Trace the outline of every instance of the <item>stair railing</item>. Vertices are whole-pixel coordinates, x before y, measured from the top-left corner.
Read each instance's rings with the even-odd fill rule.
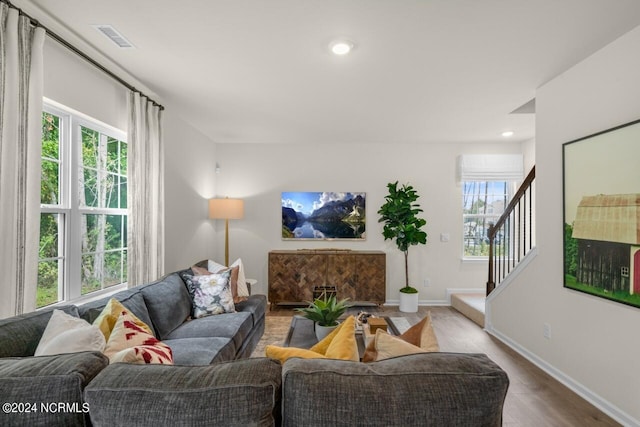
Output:
[[[487,296],[501,283],[527,253],[535,246],[534,219],[534,193],[535,165],[529,173],[499,219],[488,230],[489,248],[489,254],[488,258],[489,264],[486,291]]]

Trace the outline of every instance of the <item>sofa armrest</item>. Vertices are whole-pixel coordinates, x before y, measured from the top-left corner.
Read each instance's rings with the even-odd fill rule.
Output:
[[[10,403],[29,405],[14,412],[0,414],[0,426],[47,425],[82,426],[87,425],[89,408],[84,402],[83,391],[87,384],[109,363],[107,357],[97,352],[83,352],[48,356],[0,359],[0,394],[3,404]],[[64,405],[62,410],[58,405]]]
[[[118,363],[111,365],[100,373],[85,390],[85,397],[91,408],[90,416],[94,427],[120,425],[190,425],[269,426],[276,425],[279,420],[281,385],[281,365],[267,358],[255,358],[202,366],[141,365]]]
[[[298,426],[357,425],[365,419],[370,426],[397,426],[454,425],[501,426],[502,410],[509,382],[507,374],[484,354],[424,353],[393,358],[371,363],[321,359],[289,359],[283,366],[283,397],[282,416],[283,426]]]

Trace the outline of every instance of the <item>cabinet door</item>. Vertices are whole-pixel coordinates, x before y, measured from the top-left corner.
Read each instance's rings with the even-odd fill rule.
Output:
[[[317,254],[283,253],[269,253],[269,301],[274,304],[282,302],[302,302],[311,301],[313,296],[313,286],[325,286],[326,262],[326,256]]]
[[[336,287],[338,299],[349,298],[350,301],[355,301],[356,297],[356,255],[348,254],[332,254],[327,256],[327,285]]]
[[[382,305],[386,300],[386,259],[385,254],[359,254],[356,260],[356,276],[357,280],[356,289],[356,299],[359,301],[368,301],[375,302]]]

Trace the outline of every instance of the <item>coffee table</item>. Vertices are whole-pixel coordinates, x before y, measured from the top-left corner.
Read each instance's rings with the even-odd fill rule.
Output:
[[[300,315],[294,315],[292,319],[290,328],[283,344],[284,347],[294,347],[306,349],[310,348],[318,342],[314,329],[314,322]],[[360,331],[355,331],[360,359],[363,356],[366,346],[364,334]],[[394,335],[399,335],[397,329],[390,318],[386,317],[382,317],[387,321],[388,328],[388,332]]]

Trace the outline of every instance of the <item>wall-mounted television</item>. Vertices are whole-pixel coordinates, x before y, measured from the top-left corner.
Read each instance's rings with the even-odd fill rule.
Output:
[[[366,194],[362,192],[281,192],[282,225],[282,240],[338,240],[342,239],[353,240],[364,240],[366,235]]]

